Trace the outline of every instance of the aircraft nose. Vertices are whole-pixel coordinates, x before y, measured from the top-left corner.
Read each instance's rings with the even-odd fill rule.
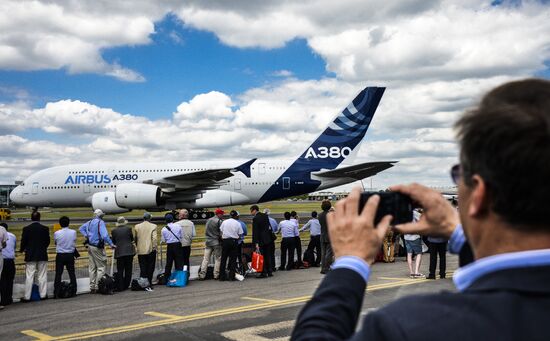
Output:
[[[16,186],[18,187],[14,188],[10,194],[10,201],[13,203],[17,204],[20,202],[18,202],[21,196],[21,190],[20,186]]]

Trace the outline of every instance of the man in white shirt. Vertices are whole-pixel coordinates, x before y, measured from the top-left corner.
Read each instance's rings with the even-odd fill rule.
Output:
[[[3,258],[3,269],[1,270],[0,285],[0,309],[2,309],[6,306],[12,303],[13,289],[13,284],[15,273],[15,256],[16,238],[14,234],[8,232],[8,227],[6,223],[0,223],[0,229],[5,229],[7,238],[4,246],[0,245],[1,252],[0,253],[0,258]]]
[[[75,254],[77,235],[76,231],[69,228],[70,221],[68,217],[64,216],[59,219],[59,223],[62,228],[54,233],[54,240],[56,247],[56,264],[54,284],[54,298],[58,298],[58,292],[60,287],[62,275],[65,266],[67,269],[70,280],[70,284],[73,290],[72,295],[76,295],[77,289],[77,285],[75,273]]]
[[[181,241],[182,236],[182,231],[181,226],[173,222],[174,218],[170,213],[165,216],[165,220],[167,224],[161,231],[161,241],[167,244],[166,261],[165,273],[164,274],[167,280],[169,279],[171,275],[172,266],[175,262],[175,271],[183,270],[183,251]]]
[[[243,236],[244,232],[241,223],[237,220],[238,214],[235,210],[230,211],[230,219],[223,221],[220,227],[222,234],[222,252],[219,281],[223,281],[227,280],[234,281],[235,277],[236,261],[238,253],[238,239]],[[229,272],[228,278],[225,270],[228,257],[229,257],[229,264],[228,266]]]
[[[294,267],[294,254],[296,235],[299,234],[297,224],[290,219],[292,213],[288,212],[284,213],[285,220],[281,221],[279,225],[278,233],[281,233],[282,237],[281,246],[281,261],[279,271],[292,270]],[[288,264],[287,261],[287,255],[288,257]]]
[[[189,214],[186,209],[180,209],[178,217],[179,221],[175,222],[181,227],[181,240],[183,259],[183,265],[190,269],[190,257],[192,241],[196,234],[195,226],[193,222],[188,219]]]
[[[321,241],[320,243],[321,227],[319,221],[317,218],[317,213],[318,212],[314,211],[310,214],[312,218],[298,231],[300,232],[310,230],[310,241],[307,248],[305,254],[309,258],[303,260],[310,262],[310,266],[319,267],[321,259]],[[315,253],[313,252],[315,248]]]

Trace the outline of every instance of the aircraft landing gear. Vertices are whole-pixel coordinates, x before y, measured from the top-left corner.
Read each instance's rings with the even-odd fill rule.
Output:
[[[206,210],[196,210],[190,209],[189,211],[189,215],[190,219],[196,220],[199,219],[208,219],[214,216],[215,215],[214,212],[213,212]]]

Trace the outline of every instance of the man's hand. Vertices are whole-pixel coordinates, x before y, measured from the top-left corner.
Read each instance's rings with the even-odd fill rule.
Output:
[[[334,212],[330,213],[327,217],[329,234],[332,247],[336,258],[343,256],[355,256],[361,258],[371,265],[374,261],[379,251],[383,240],[388,230],[392,217],[389,215],[385,216],[375,228],[374,223],[374,219],[380,198],[376,195],[370,197],[360,215],[359,208],[360,190],[357,188],[352,191],[348,197],[341,200],[336,203]]]
[[[425,186],[417,184],[411,184],[409,185],[398,185],[390,187],[391,191],[399,192],[410,197],[423,208],[423,213],[419,221],[395,226],[398,231],[405,234],[419,234],[429,236],[439,236],[449,238],[460,221],[457,210],[438,192]]]

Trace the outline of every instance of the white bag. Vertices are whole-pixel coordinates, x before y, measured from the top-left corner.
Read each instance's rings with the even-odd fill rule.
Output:
[[[427,253],[429,249],[427,245],[423,242],[425,241],[420,242],[422,243],[422,253]]]

